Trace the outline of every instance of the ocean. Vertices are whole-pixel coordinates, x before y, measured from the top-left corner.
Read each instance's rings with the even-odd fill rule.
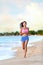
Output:
[[[17,47],[21,47],[21,36],[0,36],[0,60],[3,60],[11,58],[16,56],[17,49],[13,50],[11,50],[12,48]],[[35,42],[39,41],[43,39],[43,36],[32,35],[28,37],[30,38],[29,39],[28,46],[33,46],[36,45],[32,43]]]

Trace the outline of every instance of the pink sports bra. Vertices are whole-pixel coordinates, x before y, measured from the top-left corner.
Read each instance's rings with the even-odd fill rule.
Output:
[[[22,29],[22,33],[28,33],[28,28],[24,29]]]

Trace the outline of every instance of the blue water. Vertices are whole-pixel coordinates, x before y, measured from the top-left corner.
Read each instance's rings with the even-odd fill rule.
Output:
[[[14,47],[18,47],[21,46],[21,42],[20,39],[21,41],[21,36],[0,36],[0,60],[2,60],[14,57],[15,56],[16,56],[17,49],[15,50],[10,50]],[[43,39],[43,36],[35,36],[31,35],[33,36],[29,36],[29,40],[28,44],[29,42],[28,46],[32,46],[35,45],[31,43],[39,41]]]

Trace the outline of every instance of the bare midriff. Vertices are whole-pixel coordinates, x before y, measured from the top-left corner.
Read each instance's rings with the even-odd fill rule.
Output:
[[[23,34],[22,35],[22,36],[26,36],[29,35],[25,33]]]

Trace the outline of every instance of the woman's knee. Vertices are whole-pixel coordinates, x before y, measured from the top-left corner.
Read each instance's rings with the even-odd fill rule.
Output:
[[[22,43],[22,48],[25,49],[25,42]]]
[[[26,39],[25,44],[27,47],[28,42]]]

